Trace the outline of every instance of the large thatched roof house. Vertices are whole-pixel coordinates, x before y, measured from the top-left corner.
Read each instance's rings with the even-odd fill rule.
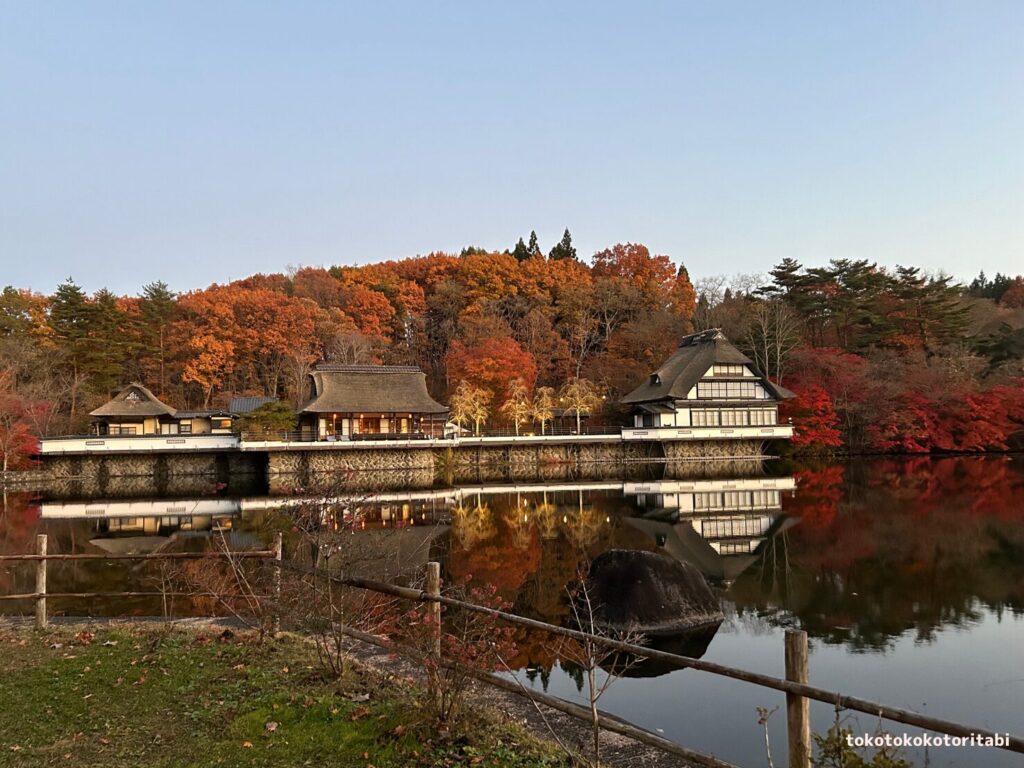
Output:
[[[441,436],[449,409],[432,399],[427,391],[425,374],[418,368],[411,366],[352,365],[319,364],[310,375],[311,398],[300,410],[300,424],[303,434],[319,440],[354,438],[373,435],[420,435]]]

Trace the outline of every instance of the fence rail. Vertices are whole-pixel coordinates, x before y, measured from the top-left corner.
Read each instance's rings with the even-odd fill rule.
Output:
[[[124,598],[153,596],[168,597],[184,596],[195,597],[213,596],[204,594],[163,591],[157,592],[135,591],[85,592],[52,592],[47,589],[48,561],[140,561],[197,560],[214,558],[224,560],[261,559],[280,564],[283,553],[283,543],[282,534],[276,533],[272,549],[266,550],[255,550],[199,552],[178,552],[135,554],[61,554],[48,552],[48,535],[39,533],[36,538],[36,552],[31,554],[0,555],[0,562],[35,562],[35,591],[30,593],[0,595],[0,600],[35,600],[35,624],[37,628],[44,628],[48,625],[47,598],[90,599],[105,597],[120,597]],[[257,598],[273,597],[277,606],[280,602],[280,568],[274,568],[273,595],[252,595]],[[274,616],[274,632],[279,628],[279,616]]]

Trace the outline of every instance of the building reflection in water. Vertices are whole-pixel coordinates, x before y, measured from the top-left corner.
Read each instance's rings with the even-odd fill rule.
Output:
[[[627,519],[627,523],[648,535],[662,552],[678,560],[694,565],[709,579],[727,586],[755,562],[766,540],[797,521],[782,516],[782,494],[795,491],[795,479],[787,478],[754,478],[725,480],[668,481],[626,484],[624,492],[635,497],[642,516]]]

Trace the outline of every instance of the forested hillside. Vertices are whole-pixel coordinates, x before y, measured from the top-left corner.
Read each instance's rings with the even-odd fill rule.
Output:
[[[0,295],[0,438],[6,456],[20,455],[36,435],[83,431],[90,411],[129,381],[140,381],[176,407],[213,407],[238,394],[275,395],[297,407],[306,397],[306,375],[315,362],[415,364],[426,370],[432,393],[443,401],[464,380],[492,393],[491,425],[501,424],[508,383],[517,379],[529,391],[581,378],[593,382],[606,396],[607,407],[593,418],[615,421],[615,401],[671,353],[680,336],[696,328],[720,327],[770,375],[800,394],[787,410],[801,428],[796,445],[805,450],[901,451],[970,450],[1004,447],[1024,421],[1024,278],[980,277],[967,287],[913,268],[883,269],[865,261],[838,261],[810,269],[788,259],[766,274],[691,278],[683,266],[638,244],[619,244],[594,254],[587,264],[578,258],[568,232],[545,256],[534,235],[504,253],[467,249],[357,267],[301,268],[282,274],[261,275],[176,295],[161,281],[144,285],[135,296],[118,296],[104,289],[88,295],[70,278],[48,296],[9,286]]]

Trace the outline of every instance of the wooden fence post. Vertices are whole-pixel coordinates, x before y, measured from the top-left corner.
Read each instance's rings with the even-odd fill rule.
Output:
[[[47,581],[47,561],[44,557],[47,553],[47,544],[48,538],[46,534],[38,534],[36,538],[36,554],[42,557],[36,561],[36,576],[35,591],[37,595],[35,605],[35,625],[38,630],[47,627],[47,607],[46,603]]]
[[[433,661],[433,669],[428,666],[428,689],[434,700],[435,706],[440,712],[443,707],[443,697],[441,685],[441,667],[442,663],[441,648],[442,629],[441,624],[441,604],[435,600],[427,603],[427,611],[432,620],[432,638],[430,656]],[[426,564],[425,592],[432,597],[440,597],[440,563],[431,561]]]
[[[810,768],[811,757],[810,700],[804,697],[786,692],[789,768]],[[809,658],[807,632],[788,628],[785,633],[785,677],[787,681],[808,683],[808,664]]]
[[[432,618],[433,628],[433,655],[439,663],[441,656],[441,606],[439,602],[431,601],[428,605],[429,614]],[[431,561],[426,564],[426,579],[425,590],[428,595],[435,597],[440,597],[440,563]]]
[[[280,631],[281,617],[282,568],[283,554],[283,536],[281,532],[277,532],[274,536],[273,550],[274,554],[273,577],[274,611],[272,631],[274,636],[278,635]]]

